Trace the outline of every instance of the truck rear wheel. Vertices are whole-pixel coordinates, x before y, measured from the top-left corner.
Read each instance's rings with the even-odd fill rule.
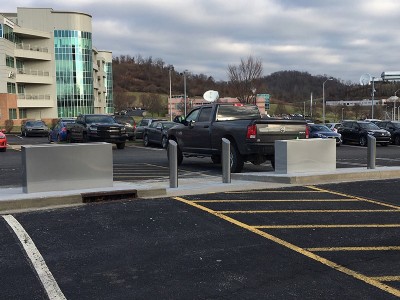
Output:
[[[244,165],[244,161],[235,144],[231,143],[230,150],[230,159],[231,173],[240,173],[242,170]]]
[[[119,149],[124,149],[125,147],[125,142],[121,142],[123,143],[117,143],[116,145],[118,150]]]

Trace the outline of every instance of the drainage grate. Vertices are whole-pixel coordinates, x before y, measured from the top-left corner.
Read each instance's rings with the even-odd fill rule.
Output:
[[[117,200],[125,200],[137,198],[137,191],[138,190],[134,189],[132,190],[128,190],[108,191],[94,192],[86,193],[82,193],[81,195],[83,204],[84,203],[101,202]]]

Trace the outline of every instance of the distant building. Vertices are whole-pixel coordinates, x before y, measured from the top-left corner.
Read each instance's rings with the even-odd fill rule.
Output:
[[[60,117],[74,117],[81,113],[113,113],[112,53],[108,51],[97,51],[92,44],[92,17],[88,14],[77,12],[55,11],[49,8],[17,8],[17,13],[0,13],[0,124],[9,119],[17,120],[16,124],[22,119],[48,119]]]

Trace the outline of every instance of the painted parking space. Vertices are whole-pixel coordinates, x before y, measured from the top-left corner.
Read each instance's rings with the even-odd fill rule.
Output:
[[[273,190],[262,190],[243,193],[239,192],[179,197],[175,199],[202,210],[242,228],[246,229],[267,239],[361,281],[384,291],[389,294],[400,297],[400,229],[400,206],[395,204],[369,198],[351,195],[315,186],[307,186]]]

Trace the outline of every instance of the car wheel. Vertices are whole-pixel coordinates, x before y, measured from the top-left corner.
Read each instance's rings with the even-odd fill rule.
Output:
[[[146,147],[150,146],[149,145],[149,140],[147,134],[143,136],[143,145]]]
[[[117,143],[116,145],[118,150],[119,149],[124,149],[125,147],[125,142],[121,143]]]
[[[70,132],[67,132],[66,141],[68,143],[73,143],[74,141],[73,140]]]
[[[52,143],[52,141],[51,134],[48,134],[48,142],[51,143]]]
[[[162,139],[161,143],[162,147],[162,148],[166,149],[168,145],[168,140],[166,136],[163,136]]]
[[[400,145],[400,135],[397,135],[395,138],[394,142],[396,145]]]
[[[388,143],[381,143],[381,146],[385,146],[384,147],[388,146]]]
[[[212,154],[211,159],[214,164],[220,164],[221,162],[221,156],[219,155],[213,155]]]
[[[26,131],[23,132],[24,137],[27,137],[28,136]]]
[[[363,147],[367,146],[367,138],[365,136],[361,136],[359,140],[359,145]]]
[[[59,134],[57,134],[57,142],[60,143],[61,142],[61,138]]]
[[[88,142],[88,138],[87,133],[83,133],[82,140],[84,143]]]
[[[233,143],[231,143],[230,150],[230,160],[231,172],[234,173],[240,173],[242,170],[244,165],[244,161],[235,144]]]

